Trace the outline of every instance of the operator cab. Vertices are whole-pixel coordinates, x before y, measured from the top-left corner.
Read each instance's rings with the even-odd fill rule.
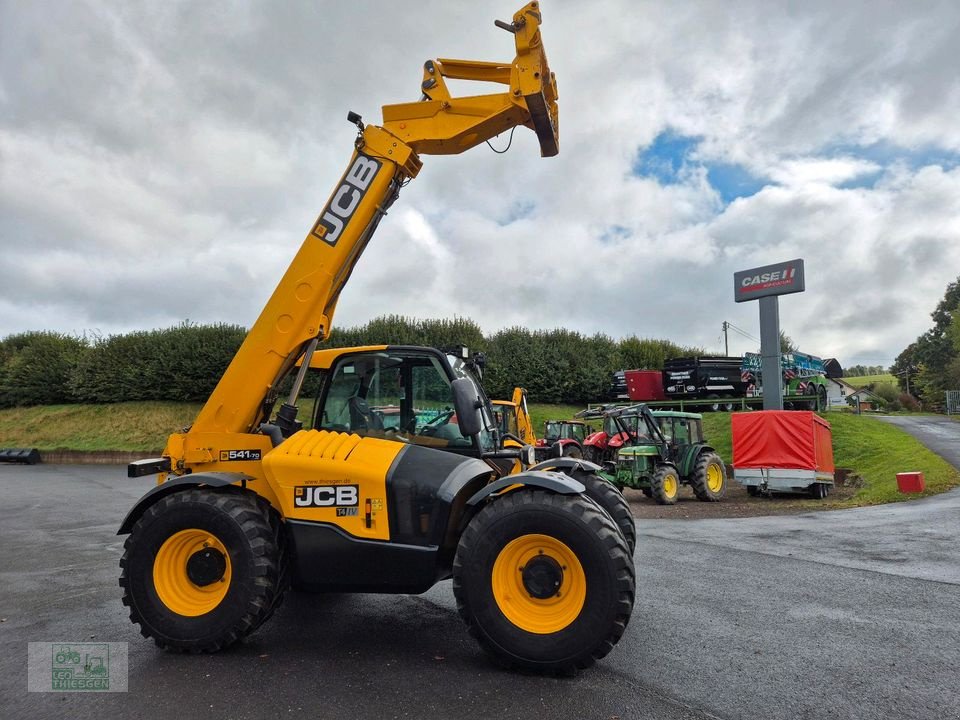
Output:
[[[497,440],[490,405],[463,358],[432,349],[397,346],[355,351],[320,351],[310,365],[323,371],[311,424],[314,429],[342,432],[443,449],[473,455],[495,451]],[[467,379],[480,402],[481,430],[474,437],[462,431],[457,415],[453,381]]]

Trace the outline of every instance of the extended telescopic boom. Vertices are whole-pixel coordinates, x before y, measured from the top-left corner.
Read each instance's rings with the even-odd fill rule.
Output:
[[[345,172],[291,264],[191,428],[184,433],[171,436],[165,454],[179,470],[186,464],[214,462],[224,434],[256,432],[266,417],[279,383],[301,357],[305,368],[317,341],[328,338],[339,295],[380,221],[398,195],[400,188],[421,170],[420,154],[458,154],[520,124],[536,131],[544,158],[558,153],[557,87],[541,42],[539,2],[530,2],[517,12],[509,24],[497,20],[497,25],[514,33],[516,56],[511,64],[444,59],[428,60],[424,65],[421,101],[383,106],[383,126],[364,125],[359,115],[352,113],[347,118],[358,127],[355,150]],[[466,97],[452,97],[445,78],[491,82],[507,85],[506,92]],[[281,408],[280,426],[296,421]]]

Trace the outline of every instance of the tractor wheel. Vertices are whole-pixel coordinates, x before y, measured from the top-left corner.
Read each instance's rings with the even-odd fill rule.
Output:
[[[653,499],[659,504],[675,504],[678,498],[680,483],[680,478],[677,471],[673,466],[667,465],[660,465],[655,472],[651,480],[651,490]]]
[[[641,493],[648,498],[652,498],[652,491],[650,487],[644,487],[642,488],[641,489]]]
[[[216,652],[256,630],[275,610],[286,581],[278,540],[279,529],[272,526],[263,508],[253,496],[198,488],[169,494],[150,506],[134,526],[125,543],[125,552],[120,562],[124,604],[130,608],[130,620],[140,626],[142,635],[153,638],[159,647],[192,652]]]
[[[824,412],[827,407],[827,389],[823,386],[818,386],[817,391],[816,412]]]
[[[470,522],[461,537],[453,566],[453,587],[459,613],[482,648],[503,666],[541,672],[572,674],[605,656],[622,636],[631,614],[635,595],[635,570],[624,539],[609,516],[588,498],[581,495],[562,495],[536,490],[518,490],[489,502]]]
[[[698,457],[691,480],[691,485],[698,500],[712,502],[720,501],[725,494],[726,486],[726,474],[725,467],[720,457],[715,452],[704,452]]]
[[[570,445],[563,447],[561,451],[561,457],[567,457],[577,459],[583,459],[583,451],[577,444],[570,444]]]

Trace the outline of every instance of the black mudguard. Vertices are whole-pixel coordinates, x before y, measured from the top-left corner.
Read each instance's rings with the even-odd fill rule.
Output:
[[[497,494],[506,488],[516,485],[545,489],[560,494],[581,494],[585,492],[585,486],[581,483],[562,473],[531,470],[506,477],[489,484],[473,495],[467,502],[467,507],[476,507],[490,496]]]
[[[137,521],[151,505],[166,495],[186,489],[199,486],[214,487],[223,487],[240,483],[245,484],[251,477],[242,473],[218,472],[190,474],[181,477],[169,480],[153,488],[141,497],[137,504],[132,508],[123,521],[117,535],[129,534]]]
[[[556,470],[562,472],[581,469],[588,472],[598,472],[602,470],[601,466],[583,459],[564,457],[557,457],[543,461],[529,468],[527,472]]]

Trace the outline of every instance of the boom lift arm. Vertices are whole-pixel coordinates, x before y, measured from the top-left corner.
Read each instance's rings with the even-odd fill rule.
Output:
[[[342,178],[262,312],[190,429],[171,436],[164,454],[173,467],[144,469],[143,475],[163,468],[182,472],[187,465],[215,463],[223,447],[237,445],[235,435],[257,433],[275,399],[279,383],[302,357],[302,365],[288,402],[281,406],[276,422],[285,436],[297,429],[295,400],[317,341],[328,338],[339,295],[382,218],[397,197],[401,187],[418,175],[421,165],[420,154],[458,154],[520,124],[535,130],[544,157],[558,154],[557,86],[541,41],[539,3],[534,1],[520,9],[509,24],[497,20],[497,25],[515,34],[516,56],[511,64],[442,59],[425,62],[421,101],[383,106],[383,126],[363,125],[360,116],[350,112],[348,119],[359,127],[354,152]],[[508,86],[507,92],[467,97],[452,97],[444,78],[493,82]]]

